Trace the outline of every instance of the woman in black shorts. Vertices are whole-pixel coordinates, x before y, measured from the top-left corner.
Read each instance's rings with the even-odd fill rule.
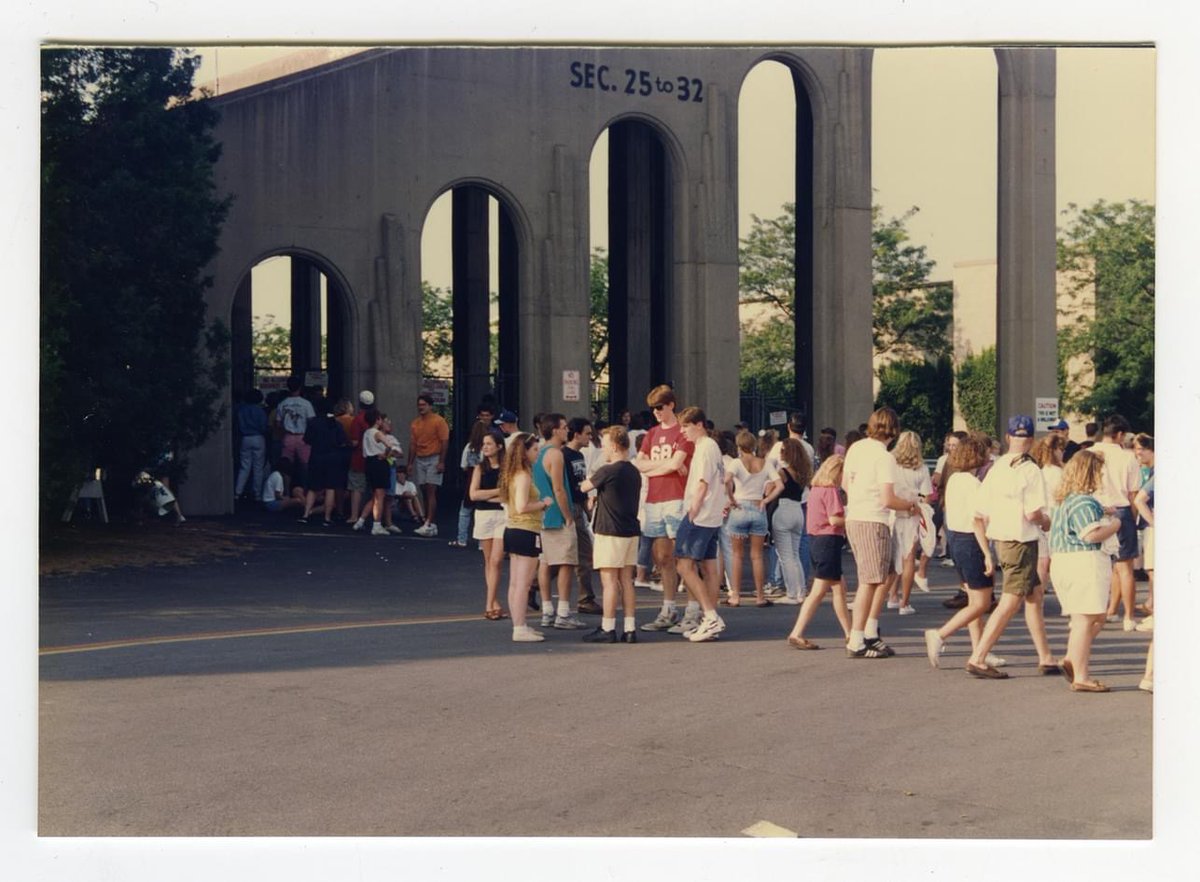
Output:
[[[542,514],[552,501],[549,497],[540,499],[533,482],[531,467],[538,454],[538,438],[532,434],[519,433],[509,444],[501,470],[498,485],[499,497],[506,507],[507,516],[503,537],[504,551],[510,555],[508,599],[510,615],[513,623],[512,640],[516,642],[541,642],[545,635],[526,624],[527,594],[537,569],[541,546]]]
[[[974,648],[983,631],[983,617],[989,610],[992,598],[994,562],[986,535],[984,521],[977,514],[980,483],[974,472],[987,463],[989,451],[979,437],[971,436],[961,441],[949,457],[945,468],[949,476],[945,483],[944,501],[945,521],[948,548],[968,597],[968,604],[957,611],[951,619],[939,629],[929,629],[924,632],[930,665],[937,667],[947,638],[966,625]]]
[[[804,631],[814,616],[826,592],[832,587],[834,610],[846,638],[849,637],[851,623],[842,571],[842,556],[845,543],[845,517],[844,500],[840,489],[844,460],[840,454],[828,453],[812,480],[809,495],[806,527],[810,541],[810,551],[814,574],[813,588],[803,602],[792,631],[787,640],[792,647],[803,650],[813,650],[821,648],[804,637]]]

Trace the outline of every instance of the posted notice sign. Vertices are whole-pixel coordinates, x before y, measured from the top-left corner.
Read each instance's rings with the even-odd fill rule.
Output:
[[[769,414],[769,425],[782,425],[788,422],[787,410],[783,411],[771,411]]]
[[[1059,421],[1059,398],[1042,398],[1035,398],[1035,420],[1036,432],[1048,432],[1051,425]]]
[[[580,371],[576,370],[564,370],[562,378],[563,400],[570,402],[579,402],[581,391]]]
[[[421,392],[430,395],[435,406],[447,406],[449,403],[449,381],[445,379],[424,377],[422,381]]]

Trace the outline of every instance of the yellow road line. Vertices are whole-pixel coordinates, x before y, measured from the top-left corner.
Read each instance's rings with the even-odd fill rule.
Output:
[[[44,647],[39,649],[39,656],[59,655],[159,645],[255,637],[301,634],[372,628],[454,623],[472,621],[484,621],[480,614],[459,614],[446,616],[413,617],[381,620],[245,629],[234,631],[202,632],[189,634],[147,637],[60,646]],[[644,604],[639,603],[638,608],[660,608],[658,601]]]
[[[421,617],[398,619],[251,629],[235,631],[207,632],[179,635],[139,638],[44,648],[39,649],[39,655],[55,655],[164,644],[194,642],[251,637],[286,635],[369,628],[396,627],[410,625],[452,623],[482,619],[479,615],[463,615],[436,617]]]

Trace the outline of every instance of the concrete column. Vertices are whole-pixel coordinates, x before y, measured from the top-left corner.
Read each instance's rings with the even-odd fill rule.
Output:
[[[664,173],[665,159],[656,134],[642,123],[621,121],[609,128],[609,350],[610,406],[614,414],[624,408],[639,409],[649,388],[667,379],[669,343],[662,335],[667,319],[665,284],[667,277],[664,258],[666,249]]]
[[[498,337],[498,367],[499,375],[495,392],[497,399],[504,408],[515,408],[519,406],[520,374],[520,328],[519,313],[521,300],[520,281],[520,258],[518,238],[509,210],[502,203],[499,212],[498,249],[499,270],[498,275],[499,318]]]
[[[1002,436],[1008,417],[1016,413],[1034,415],[1036,397],[1057,397],[1055,135],[1056,54],[1054,48],[1008,48],[995,50],[999,71],[997,275],[997,432]]]
[[[813,163],[814,216],[813,292],[813,354],[814,374],[813,411],[808,420],[810,427],[834,426],[841,432],[866,420],[873,408],[872,352],[871,130],[871,49],[846,49],[833,51],[820,69],[820,88],[808,89],[814,100],[815,141]]]
[[[294,255],[291,259],[291,347],[292,373],[303,376],[304,371],[320,369],[320,342],[321,332],[320,273],[314,263]]]
[[[794,398],[808,421],[813,416],[814,372],[813,325],[814,291],[813,257],[814,249],[814,136],[812,105],[802,77],[792,68],[793,82],[796,100],[795,153],[795,202],[796,206],[794,304],[795,315],[794,332]]]
[[[489,371],[489,259],[488,192],[480,187],[464,186],[453,189],[452,198],[452,248],[454,414],[457,430],[470,426],[477,405],[483,396],[491,391]],[[456,439],[456,447],[466,442],[464,436]]]
[[[231,375],[231,388],[234,399],[253,386],[254,378],[252,295],[251,273],[247,272],[238,286],[231,313],[231,346],[232,350]]]

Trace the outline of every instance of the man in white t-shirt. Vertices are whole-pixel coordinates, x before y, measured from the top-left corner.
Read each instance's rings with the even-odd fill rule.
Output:
[[[970,657],[965,669],[973,676],[990,679],[1005,679],[1008,675],[988,663],[987,657],[1017,610],[1023,606],[1026,623],[1039,657],[1039,673],[1060,674],[1047,639],[1043,611],[1044,587],[1037,576],[1038,532],[1049,528],[1044,482],[1039,467],[1029,454],[1033,443],[1034,425],[1028,414],[1010,417],[1007,427],[1007,453],[997,458],[987,473],[979,490],[976,512],[987,521],[986,535],[996,548],[996,567],[1003,577],[1001,597]]]
[[[687,407],[679,414],[678,419],[685,437],[694,446],[683,499],[685,512],[677,530],[674,547],[674,554],[677,570],[692,598],[698,602],[703,615],[695,629],[682,632],[692,643],[712,640],[725,630],[725,623],[717,613],[719,590],[717,558],[719,545],[718,534],[728,508],[728,496],[725,490],[724,464],[718,445],[709,436],[705,426],[706,416],[699,407]]]
[[[919,504],[899,497],[894,492],[898,467],[886,445],[899,434],[899,421],[894,409],[884,407],[876,410],[867,421],[867,437],[853,444],[847,451],[843,467],[842,487],[846,494],[846,535],[854,555],[858,572],[858,588],[855,596],[850,639],[847,645],[847,655],[852,658],[884,658],[895,654],[883,641],[879,632],[879,618],[886,596],[882,586],[894,569],[890,521],[890,511],[904,511],[914,515],[919,513]]]
[[[1132,631],[1137,626],[1134,617],[1135,583],[1134,576],[1134,561],[1138,554],[1137,530],[1131,502],[1140,488],[1140,467],[1133,452],[1124,448],[1124,441],[1132,429],[1126,419],[1118,414],[1113,414],[1104,421],[1101,441],[1093,445],[1092,452],[1102,455],[1104,460],[1101,485],[1094,495],[1104,508],[1121,521],[1117,536],[1118,549],[1112,568],[1112,586],[1107,616],[1114,621],[1119,601],[1124,607],[1124,631]]]

